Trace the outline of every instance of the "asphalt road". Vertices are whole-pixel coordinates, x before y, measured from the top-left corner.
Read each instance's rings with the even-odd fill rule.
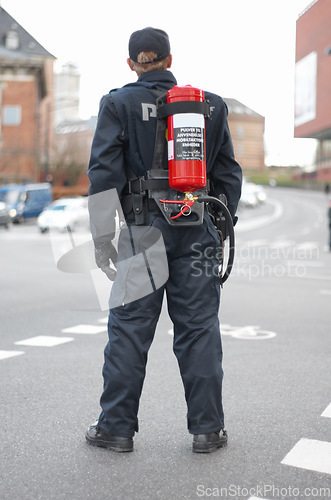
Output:
[[[139,415],[140,431],[135,437],[135,453],[120,454],[88,446],[84,439],[85,429],[99,413],[99,398],[102,387],[101,369],[106,338],[105,312],[101,311],[89,274],[66,274],[56,270],[48,236],[39,234],[34,224],[13,227],[8,231],[0,229],[1,294],[0,341],[0,414],[1,428],[0,451],[0,500],[69,499],[187,499],[217,497],[225,499],[258,498],[329,498],[331,469],[330,344],[331,254],[328,250],[327,201],[322,193],[274,188],[268,190],[268,203],[258,208],[242,210],[236,230],[237,248],[235,267],[222,292],[221,320],[224,355],[224,404],[229,441],[228,447],[209,455],[193,454],[191,450],[192,437],[186,431],[186,410],[179,372],[172,350],[171,323],[164,309],[151,350]]]

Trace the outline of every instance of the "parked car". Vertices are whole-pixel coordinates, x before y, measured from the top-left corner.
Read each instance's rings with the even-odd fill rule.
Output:
[[[11,218],[9,214],[9,209],[8,205],[4,202],[0,201],[0,225],[5,227],[8,229],[11,222]]]
[[[32,183],[30,184],[9,184],[0,186],[0,201],[6,202],[9,207],[9,213],[11,218],[14,223],[22,222],[27,219],[36,218],[42,211],[52,200],[52,188],[50,183]]]
[[[73,197],[71,198],[61,198],[53,202],[47,207],[42,212],[37,219],[37,225],[42,234],[50,229],[55,229],[61,231],[67,231],[65,230],[74,231],[80,229],[89,230],[88,197]]]
[[[267,197],[266,192],[263,186],[252,183],[252,190],[255,194],[258,200],[259,204],[263,204],[266,201]]]
[[[239,206],[242,207],[256,208],[259,204],[255,191],[252,187],[251,183],[244,182],[242,186],[242,190],[241,197],[239,202]]]
[[[265,202],[267,197],[265,191],[263,187],[252,182],[244,181],[242,187],[242,192],[239,204],[239,206],[246,207],[254,208]]]

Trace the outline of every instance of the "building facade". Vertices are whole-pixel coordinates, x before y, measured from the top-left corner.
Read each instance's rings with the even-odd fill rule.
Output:
[[[223,98],[229,108],[228,121],[237,161],[242,166],[244,173],[253,170],[265,169],[265,157],[264,138],[265,118],[254,111],[250,108],[235,99]]]
[[[62,66],[61,71],[55,74],[54,89],[54,99],[55,103],[54,112],[54,119],[55,127],[62,123],[66,122],[79,120],[80,90],[80,74],[76,65],[69,62]]]
[[[53,142],[53,63],[55,58],[43,47],[0,6],[0,183],[21,182],[36,182],[45,180],[49,172],[50,158]]]
[[[321,181],[331,181],[331,4],[330,0],[316,0],[309,4],[307,8],[299,17],[296,23],[296,52],[295,67],[296,71],[295,92],[294,136],[302,138],[314,138],[318,140],[318,144],[316,160],[316,178]]]

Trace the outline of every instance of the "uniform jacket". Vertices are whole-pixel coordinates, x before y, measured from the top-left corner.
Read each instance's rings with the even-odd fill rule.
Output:
[[[137,177],[143,176],[152,166],[157,119],[155,102],[161,91],[165,92],[177,84],[176,80],[170,71],[151,71],[140,76],[137,81],[111,91],[101,99],[97,125],[91,149],[91,155],[88,170],[88,176],[90,181],[89,194],[94,194],[111,189],[116,188],[120,197],[129,177],[132,178],[132,173]],[[207,176],[210,182],[210,194],[217,197],[221,192],[226,195],[230,212],[234,216],[241,193],[242,173],[241,167],[235,160],[232,142],[227,121],[227,106],[221,97],[205,91],[205,97],[209,100],[211,108],[211,118],[206,119],[206,144]]]

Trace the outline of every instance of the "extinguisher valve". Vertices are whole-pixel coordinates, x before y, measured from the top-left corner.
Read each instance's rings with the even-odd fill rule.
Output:
[[[175,219],[181,216],[181,215],[188,216],[191,214],[191,207],[192,207],[194,203],[198,198],[191,193],[185,193],[185,198],[182,200],[166,200],[160,199],[159,201],[164,204],[164,208],[166,211],[166,204],[174,204],[181,205],[179,213],[176,215],[169,218],[171,219]]]

